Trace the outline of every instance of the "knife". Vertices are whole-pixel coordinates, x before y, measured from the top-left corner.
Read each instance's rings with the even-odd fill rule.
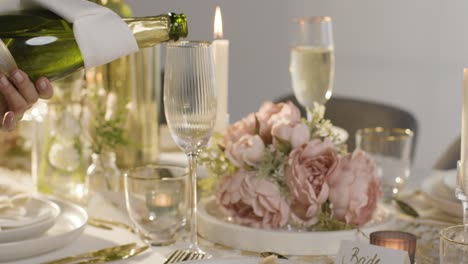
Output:
[[[130,243],[128,244],[120,245],[106,248],[73,256],[63,258],[54,260],[52,261],[41,263],[44,264],[62,264],[81,259],[88,258],[93,258],[103,256],[105,256],[109,254],[113,254],[117,253],[121,251],[129,250],[135,247],[136,247],[136,243]]]

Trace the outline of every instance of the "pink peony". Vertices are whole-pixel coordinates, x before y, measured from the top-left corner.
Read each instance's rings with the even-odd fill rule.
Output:
[[[255,172],[242,170],[232,175],[224,177],[221,185],[216,194],[217,201],[225,210],[227,215],[231,216],[236,223],[257,228],[281,228],[287,224],[290,213],[290,209],[288,205],[281,195],[277,185],[265,179],[259,177],[255,177]]]
[[[300,224],[308,226],[315,224],[318,220],[317,215],[321,208],[321,205],[327,200],[329,192],[329,187],[327,181],[330,174],[334,172],[339,162],[338,153],[333,143],[327,137],[323,142],[316,138],[305,144],[295,149],[289,154],[288,165],[285,172],[286,182],[292,195],[293,199],[291,206],[292,214],[293,219]]]
[[[225,146],[230,142],[236,142],[243,136],[247,134],[252,136],[255,132],[256,122],[256,118],[254,113],[251,113],[246,117],[239,121],[227,127],[223,134],[223,140],[222,144]]]
[[[287,123],[282,123],[275,125],[272,129],[273,143],[277,144],[282,142],[275,142],[278,140],[285,141],[290,143],[292,148],[296,148],[303,144],[309,142],[310,138],[310,130],[308,126],[303,123],[299,122],[297,123],[293,123],[285,124]]]
[[[377,206],[377,202],[381,194],[381,187],[380,180],[376,175],[376,169],[375,162],[371,159],[361,150],[355,150],[352,154],[348,154],[342,158],[338,167],[329,177],[328,182],[330,189],[329,201],[331,202],[333,211],[335,218],[346,223],[356,225],[362,225],[368,222],[372,217],[372,215]]]
[[[266,102],[262,104],[262,105],[256,115],[259,123],[260,136],[263,138],[265,143],[268,144],[272,142],[272,137],[271,132],[272,128],[275,124],[286,123],[286,124],[299,122],[301,118],[300,111],[292,102],[282,103],[275,104],[271,102]]]
[[[224,152],[229,161],[238,167],[242,167],[249,166],[256,167],[262,160],[264,155],[265,145],[259,135],[247,135],[242,136],[237,142],[228,142],[228,143]]]

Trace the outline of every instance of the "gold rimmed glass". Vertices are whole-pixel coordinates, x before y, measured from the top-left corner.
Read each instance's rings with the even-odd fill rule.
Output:
[[[468,241],[465,240],[464,233],[465,225],[458,225],[445,228],[440,231],[440,252],[439,250],[440,262],[442,264],[451,264],[468,263]]]
[[[292,46],[290,50],[290,71],[292,86],[295,96],[299,103],[307,109],[308,118],[311,119],[311,112],[316,104],[323,105],[329,100],[332,94],[335,62],[332,26],[332,19],[327,16],[315,16],[311,17],[296,18],[296,22]]]
[[[181,41],[167,44],[164,84],[164,106],[168,127],[175,142],[185,153],[188,159],[189,175],[189,209],[190,250],[198,252],[202,252],[198,245],[197,238],[197,221],[196,216],[197,208],[196,177],[197,157],[202,147],[206,146],[212,132],[216,118],[217,105],[213,56],[211,42]]]
[[[410,129],[402,128],[391,128],[375,127],[373,128],[364,128],[356,131],[356,147],[363,150],[373,157],[376,162],[377,168],[377,175],[382,179],[383,195],[384,202],[390,202],[394,196],[398,195],[405,184],[410,175],[411,155],[414,134]]]

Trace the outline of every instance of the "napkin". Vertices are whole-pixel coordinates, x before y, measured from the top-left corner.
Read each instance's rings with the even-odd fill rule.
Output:
[[[115,13],[109,9],[85,0],[2,0],[0,3],[0,11],[5,12],[38,7],[50,10],[62,17],[69,22],[73,24],[73,31],[84,60],[84,64],[86,68],[90,68],[105,64],[125,55],[138,51],[138,45],[131,31],[123,20]]]

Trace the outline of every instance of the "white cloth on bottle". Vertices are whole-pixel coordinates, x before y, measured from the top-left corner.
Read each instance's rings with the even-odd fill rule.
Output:
[[[105,64],[125,55],[138,51],[138,45],[131,31],[123,20],[115,13],[112,10],[85,0],[2,0],[0,3],[0,12],[5,12],[40,7],[51,11],[73,24],[74,35],[83,57],[85,67],[90,68]]]

